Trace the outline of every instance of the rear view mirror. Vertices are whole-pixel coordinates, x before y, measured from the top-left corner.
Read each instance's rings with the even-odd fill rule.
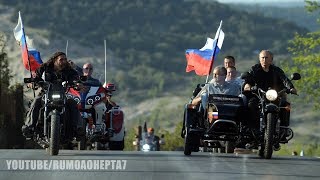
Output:
[[[291,80],[300,80],[301,79],[301,75],[298,73],[293,73],[291,76]]]

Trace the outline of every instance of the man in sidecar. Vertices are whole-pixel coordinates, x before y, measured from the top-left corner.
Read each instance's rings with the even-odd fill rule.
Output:
[[[195,96],[190,103],[186,105],[182,132],[181,136],[185,139],[185,155],[190,155],[192,151],[198,151],[199,146],[219,148],[226,148],[226,152],[233,152],[234,145],[230,143],[237,139],[238,131],[238,126],[236,121],[239,121],[238,116],[243,105],[242,97],[237,97],[240,93],[239,85],[235,83],[229,83],[225,81],[227,72],[225,68],[219,66],[213,69],[213,78],[209,83],[204,85],[202,88],[198,86],[195,90],[193,95]]]
[[[205,85],[197,95],[192,101],[192,105],[198,105],[201,100],[203,108],[207,104],[207,100],[208,94],[221,94],[238,96],[240,93],[240,89],[238,84],[231,82],[230,83],[225,81],[227,73],[227,69],[221,66],[219,66],[213,69],[213,78],[209,83]]]

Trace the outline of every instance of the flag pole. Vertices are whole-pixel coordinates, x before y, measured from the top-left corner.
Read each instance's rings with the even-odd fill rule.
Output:
[[[214,47],[213,55],[211,61],[209,72],[206,79],[206,84],[208,82],[208,78],[211,73],[212,68],[214,59],[216,53],[216,49],[218,44],[220,33],[222,24],[222,20],[221,19],[220,24],[218,29],[218,33],[216,34],[217,36],[217,40]]]
[[[104,53],[105,57],[105,78],[104,76],[105,80],[105,84],[107,81],[107,59],[106,55],[107,57],[106,48],[106,40],[104,40],[104,48],[105,52],[104,50],[105,54]]]
[[[25,45],[27,53],[28,64],[29,68],[30,76],[32,78],[31,64],[30,61],[28,49],[26,38],[26,36],[24,30],[23,22],[21,17],[20,10],[19,13],[19,17],[21,22],[22,30],[22,36],[24,36]],[[35,96],[34,83],[32,83],[32,87],[34,98]]]
[[[66,57],[68,53],[68,41],[67,39],[66,46]]]

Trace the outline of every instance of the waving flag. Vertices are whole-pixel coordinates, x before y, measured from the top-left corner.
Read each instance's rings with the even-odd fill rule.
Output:
[[[222,20],[219,27],[217,31],[214,39],[208,37],[205,46],[198,50],[199,49],[187,49],[186,52],[186,57],[187,63],[186,72],[195,71],[196,75],[202,76],[209,75],[211,70],[212,64],[215,58],[220,51],[223,43],[224,37],[224,32],[221,30]]]
[[[26,69],[32,71],[34,71],[43,63],[40,56],[40,52],[38,51],[30,44],[30,50],[28,51],[27,39],[25,34],[21,16],[19,11],[19,17],[17,26],[13,29],[14,37],[21,47],[23,64]],[[29,66],[29,62],[30,64],[30,69]]]

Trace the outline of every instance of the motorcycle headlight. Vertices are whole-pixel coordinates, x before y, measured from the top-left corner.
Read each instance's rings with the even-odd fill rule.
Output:
[[[53,101],[55,101],[63,99],[63,96],[65,96],[58,91],[54,91],[49,94],[49,99]]]
[[[144,152],[145,151],[149,151],[150,150],[150,146],[148,144],[144,144],[142,148]]]
[[[277,99],[278,95],[278,94],[275,90],[271,89],[272,90],[268,90],[266,93],[266,98],[270,101],[275,101]]]
[[[137,144],[137,142],[135,141],[133,141],[133,145],[136,146]]]
[[[60,94],[52,94],[52,98],[53,100],[58,99],[62,98],[61,97]]]

